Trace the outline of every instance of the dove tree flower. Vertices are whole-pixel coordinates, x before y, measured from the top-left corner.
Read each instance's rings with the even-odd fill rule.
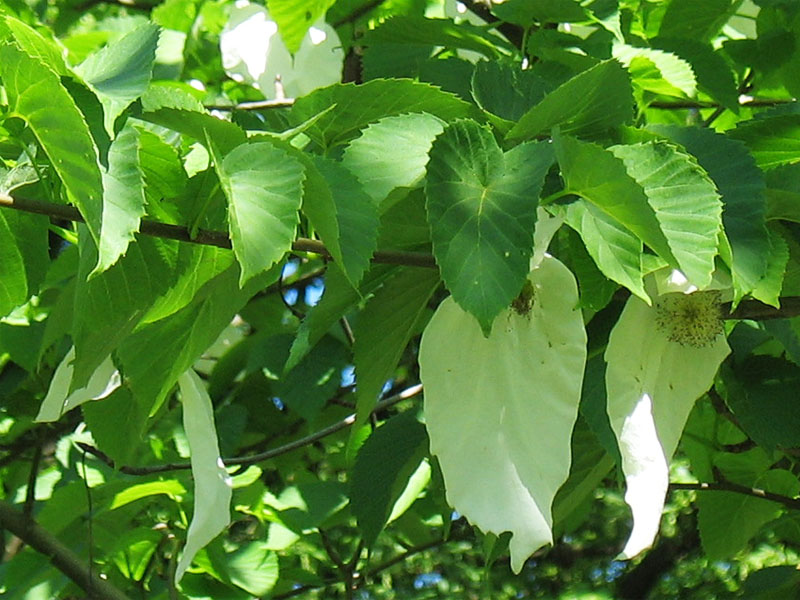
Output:
[[[724,332],[720,306],[723,296],[725,286],[715,282],[702,292],[691,286],[680,272],[666,269],[651,275],[646,287],[654,302],[650,306],[637,297],[631,296],[611,334],[605,354],[606,363],[607,409],[613,431],[617,436],[627,488],[625,499],[633,513],[633,530],[621,554],[629,559],[651,546],[658,530],[669,481],[669,462],[675,450],[690,412],[695,402],[712,384],[719,367],[730,351]]]

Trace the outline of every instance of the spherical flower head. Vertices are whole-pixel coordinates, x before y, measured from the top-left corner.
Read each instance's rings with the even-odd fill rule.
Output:
[[[724,327],[721,308],[722,302],[722,294],[720,290],[711,290],[707,291],[696,291],[688,294],[680,293],[672,293],[660,296],[654,300],[655,320],[656,325],[669,341],[696,348],[703,348],[711,346],[720,335],[724,335]]]

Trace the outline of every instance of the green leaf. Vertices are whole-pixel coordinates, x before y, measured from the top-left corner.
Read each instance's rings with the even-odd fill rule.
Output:
[[[767,261],[767,268],[763,278],[758,282],[752,291],[753,298],[780,309],[780,297],[787,265],[790,257],[788,244],[777,230],[769,229],[770,251]]]
[[[576,0],[540,0],[533,2],[526,0],[507,0],[501,4],[495,4],[491,6],[492,13],[504,21],[528,28],[535,23],[551,23],[578,22],[587,20],[588,15],[585,9]]]
[[[142,396],[144,402],[152,401],[157,407],[177,380],[217,338],[230,323],[233,317],[254,294],[276,280],[280,272],[280,265],[261,276],[253,279],[243,288],[238,287],[239,273],[238,265],[233,265],[220,274],[206,282],[198,291],[191,302],[179,310],[158,321],[146,324],[124,340],[116,352],[132,392]]]
[[[47,233],[48,222],[46,217],[27,214],[20,212],[6,209],[0,211],[0,316],[5,316],[15,308],[25,303],[31,294],[35,294],[46,267],[49,263]]]
[[[481,61],[477,63],[471,78],[471,87],[472,95],[479,106],[486,111],[506,121],[517,121],[544,97],[547,87],[546,82],[531,69],[522,69],[512,63],[496,61]]]
[[[244,545],[233,552],[223,551],[216,545],[208,549],[210,554],[214,549],[214,566],[217,567],[217,572],[222,579],[242,589],[255,596],[263,596],[269,593],[278,581],[279,573],[278,555],[268,549],[266,543],[262,541],[255,541]]]
[[[666,236],[671,252],[687,279],[700,289],[705,288],[711,281],[718,244],[717,239],[722,229],[722,205],[713,183],[692,157],[679,151],[671,145],[663,142],[651,142],[644,144],[616,146],[609,149],[616,157],[622,159],[628,172],[644,190],[649,204],[654,210],[662,232]]]
[[[628,172],[625,163],[611,152],[591,143],[581,142],[575,139],[559,135],[554,138],[555,151],[568,192],[578,195],[593,204],[633,233],[669,262],[676,264],[667,240],[644,190]]]
[[[353,357],[357,385],[356,390],[357,419],[354,425],[356,427],[366,422],[386,381],[391,377],[411,337],[416,334],[430,298],[439,285],[439,274],[433,269],[406,268],[401,270],[384,284],[367,303],[356,322],[354,333]]]
[[[194,483],[194,509],[182,555],[177,565],[174,580],[177,585],[197,552],[219,534],[230,523],[231,479],[221,462],[211,401],[202,381],[194,371],[190,369],[179,378],[183,411],[183,424],[190,450],[192,471]]]
[[[554,127],[559,126],[561,132],[588,138],[600,136],[615,127],[631,121],[633,102],[631,84],[627,73],[620,63],[614,60],[608,60],[598,64],[566,81],[523,115],[507,135],[508,140],[524,140],[547,134]]]
[[[747,145],[759,168],[766,170],[774,168],[782,165],[793,164],[800,161],[800,115],[790,114],[742,122],[738,124],[736,128],[728,132],[729,136],[743,142]]]
[[[429,152],[434,139],[444,130],[444,124],[440,119],[425,113],[419,114],[406,114],[384,118],[370,125],[363,130],[361,136],[353,140],[344,151],[342,162],[361,182],[365,191],[377,205],[381,204],[393,189],[400,187],[413,187],[419,183],[425,175]]]
[[[599,269],[610,279],[629,289],[636,296],[649,303],[650,299],[645,291],[642,279],[641,258],[643,249],[641,240],[623,226],[590,203],[581,199],[568,205],[565,209],[566,223],[578,232],[589,254]]]
[[[794,565],[782,565],[764,568],[751,572],[745,581],[742,589],[745,597],[757,600],[770,600],[774,598],[792,598],[800,594],[800,574]]]
[[[385,117],[409,113],[426,112],[445,121],[477,114],[475,107],[453,95],[428,84],[404,80],[373,80],[357,86],[353,84],[338,84],[318,90],[297,100],[291,109],[290,118],[293,125],[301,124],[324,110],[329,111],[305,132],[323,148],[345,143],[364,127]],[[330,111],[330,106],[336,104],[335,108]]]
[[[717,33],[722,26],[738,8],[741,4],[733,0],[707,0],[703,2],[697,2],[693,0],[671,0],[662,19],[658,34],[662,37],[676,37],[707,41]]]
[[[675,126],[656,125],[651,127],[654,131],[681,145],[696,158],[698,163],[710,176],[722,197],[724,230],[731,245],[733,257],[732,272],[735,286],[741,290],[741,296],[753,289],[764,273],[770,246],[765,225],[764,186],[764,176],[757,167],[752,157],[742,143],[705,128],[683,128]]]
[[[674,54],[657,49],[636,47],[625,44],[614,44],[613,49],[613,56],[623,64],[629,70],[634,85],[656,94],[693,96],[696,91],[696,81],[694,72],[689,63]]]
[[[124,255],[130,243],[134,241],[134,234],[139,231],[140,219],[145,213],[145,201],[143,176],[139,166],[139,131],[128,121],[112,143],[108,155],[108,167],[102,174],[104,192],[103,211],[99,245],[98,261],[90,277],[106,270]]]
[[[95,241],[99,242],[103,193],[101,174],[98,162],[98,152],[83,116],[73,100],[53,71],[12,44],[0,45],[0,76],[9,99],[10,115],[18,116],[26,121],[47,155],[56,173],[63,183],[69,199],[78,209],[85,220]]]
[[[475,321],[449,297],[440,305],[423,334],[419,355],[420,373],[425,392],[424,410],[431,451],[439,460],[450,505],[487,533],[513,532],[510,544],[512,571],[519,573],[527,557],[544,544],[552,542],[551,504],[559,486],[567,479],[570,467],[570,438],[577,415],[586,353],[586,340],[574,276],[556,259],[546,255],[530,275],[534,301],[527,314],[510,309],[501,314],[488,338]]]
[[[126,387],[120,387],[109,396],[98,401],[88,402],[82,405],[82,411],[86,422],[99,449],[112,459],[117,467],[129,464],[144,444],[141,439],[151,406],[143,402]]]
[[[241,267],[240,285],[244,285],[248,280],[272,267],[291,247],[299,220],[298,212],[302,201],[302,183],[305,176],[302,164],[281,149],[268,142],[245,143],[235,148],[220,161],[219,156],[213,151],[215,166],[222,187],[228,200],[228,219],[233,250]]]
[[[147,22],[128,33],[120,39],[108,45],[91,55],[80,65],[75,70],[97,95],[103,105],[105,129],[113,136],[115,120],[130,104],[142,94],[150,83],[159,35],[159,27]]]
[[[725,372],[725,379],[728,384],[727,403],[741,424],[741,427],[752,440],[770,452],[778,446],[785,447],[800,447],[800,417],[796,408],[793,393],[800,381],[800,368],[793,364],[780,358],[769,356],[750,356],[734,371]]]
[[[323,190],[318,187],[304,196],[303,207],[332,256],[342,267],[352,285],[357,285],[368,268],[372,255],[376,249],[379,223],[377,207],[367,193],[368,188],[341,164],[320,156],[314,156],[313,163],[322,178],[321,182],[327,190]]]
[[[303,39],[311,26],[315,25],[318,20],[325,15],[326,11],[334,4],[335,0],[267,0],[267,6],[270,16],[278,26],[278,30],[285,45],[291,54],[295,54],[299,49]]]
[[[427,436],[425,427],[408,411],[390,419],[374,431],[359,450],[353,467],[350,494],[350,506],[361,530],[367,547],[371,547],[388,520],[394,505],[427,452]]]
[[[42,64],[47,66],[59,76],[67,76],[71,74],[64,60],[61,47],[52,39],[45,38],[41,33],[27,24],[7,14],[4,20],[17,45],[23,52],[36,59]]]
[[[507,41],[488,33],[484,29],[474,26],[467,22],[456,24],[450,19],[437,19],[414,16],[399,15],[386,20],[376,28],[366,32],[359,42],[364,46],[371,47],[389,45],[383,52],[391,52],[391,48],[403,48],[405,53],[409,47],[422,46],[426,48],[441,47],[468,50],[479,53],[490,59],[497,59],[500,55],[499,48],[511,49]]]
[[[173,277],[171,253],[175,251],[176,243],[143,236],[138,242],[130,245],[125,256],[112,267],[87,281],[87,277],[98,262],[96,247],[86,238],[79,244],[81,255],[76,286],[72,336],[76,351],[72,389],[84,386],[97,367],[137,325],[147,310],[169,287]]]
[[[530,267],[537,203],[544,177],[552,162],[552,152],[545,142],[522,144],[504,154],[489,130],[472,121],[464,120],[449,126],[435,141],[431,150],[426,189],[426,203],[432,235],[434,254],[443,278],[455,301],[478,319],[484,332],[488,335],[494,319],[518,294]]]
[[[711,560],[723,560],[732,556],[746,547],[747,543],[756,535],[763,525],[780,515],[783,509],[779,503],[745,494],[713,490],[699,492],[697,497],[698,513],[698,528],[703,549]],[[761,489],[793,498],[800,490],[800,484],[794,474],[787,470],[775,469],[767,472],[758,479],[756,486]]]

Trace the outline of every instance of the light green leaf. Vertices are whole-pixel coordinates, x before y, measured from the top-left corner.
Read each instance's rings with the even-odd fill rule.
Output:
[[[616,146],[609,149],[617,158],[622,159],[628,172],[644,190],[649,204],[654,210],[661,229],[681,270],[691,283],[701,289],[706,287],[711,281],[718,244],[717,239],[722,227],[722,205],[714,185],[708,176],[690,156],[663,142],[651,142],[644,144]]]
[[[509,122],[518,120],[545,96],[546,82],[540,76],[530,69],[522,69],[513,63],[495,60],[477,62],[471,78],[471,89],[472,95],[479,106],[486,111]],[[508,123],[508,129],[514,124]]]
[[[340,163],[317,155],[312,160],[321,177],[321,183],[328,190],[309,190],[314,196],[305,193],[303,204],[304,210],[311,220],[334,260],[338,261],[351,283],[356,286],[368,268],[373,253],[377,244],[379,219],[377,207],[367,193],[368,188]],[[329,199],[330,203],[326,206],[321,203]]]
[[[786,268],[790,257],[788,244],[777,230],[769,229],[770,252],[767,258],[767,268],[765,274],[752,291],[753,298],[780,309],[780,299]]]
[[[721,363],[730,351],[719,318],[718,296],[713,296],[714,292],[672,293],[656,298],[654,286],[646,290],[655,298],[652,308],[634,296],[629,299],[611,334],[605,354],[606,363],[607,412],[619,445],[627,487],[625,498],[633,513],[633,530],[621,554],[628,558],[635,556],[651,545],[658,531],[669,480],[669,461],[676,448],[689,414],[697,398],[708,390]],[[658,277],[669,275],[669,270],[661,270]]]
[[[660,94],[694,96],[696,92],[696,82],[695,75],[689,63],[674,54],[656,49],[631,46],[627,44],[618,43],[613,45],[613,56],[623,64],[631,73],[633,84],[644,90]]]
[[[109,511],[119,508],[137,500],[154,495],[162,494],[166,495],[172,499],[177,500],[186,493],[186,488],[177,480],[174,479],[170,480],[163,480],[131,485],[124,490],[114,495],[109,507]]]
[[[641,240],[623,226],[590,203],[581,199],[565,207],[566,222],[579,234],[589,254],[599,269],[610,279],[626,287],[634,294],[646,302],[650,302],[642,281],[641,258],[643,249]]]
[[[497,144],[491,132],[472,121],[463,120],[449,126],[435,141],[431,150],[426,188],[426,204],[432,235],[434,255],[442,273],[442,277],[456,302],[477,318],[487,336],[494,319],[519,293],[529,269],[539,193],[545,176],[552,162],[552,152],[545,142],[522,144],[504,154]]]
[[[407,268],[400,271],[383,285],[368,302],[356,322],[354,333],[353,357],[357,384],[356,393],[357,418],[354,428],[366,422],[386,381],[391,377],[411,337],[416,334],[420,319],[425,313],[429,299],[438,286],[440,281],[438,273],[432,269]]]
[[[104,192],[103,213],[100,236],[98,261],[90,277],[109,269],[127,250],[128,246],[134,239],[134,233],[138,232],[141,217],[145,215],[145,201],[143,177],[139,165],[139,131],[128,121],[112,143],[108,155],[108,168],[102,174]]]
[[[440,305],[423,334],[419,355],[420,371],[425,393],[424,410],[432,453],[439,458],[449,503],[483,531],[498,534],[511,530],[511,568],[518,574],[528,556],[543,545],[552,542],[551,504],[558,488],[566,480],[570,467],[570,440],[578,409],[586,351],[586,339],[574,277],[558,260],[547,255],[528,277],[533,287],[533,304],[527,315],[510,309],[500,315],[490,335],[486,338],[477,323],[449,297]]]
[[[297,100],[293,106],[290,115],[291,125],[299,125],[323,111],[329,111],[305,132],[323,148],[345,143],[366,125],[386,117],[408,113],[426,112],[448,122],[459,117],[477,115],[479,111],[472,105],[451,94],[425,83],[397,80],[373,80],[357,86],[353,84],[338,84],[318,90]],[[335,109],[329,109],[335,103]]]
[[[608,130],[631,121],[633,102],[631,84],[627,73],[620,63],[614,60],[608,60],[598,64],[566,81],[521,117],[507,135],[508,140],[523,140],[546,134],[554,127],[559,126],[561,132],[590,138],[605,134]]]
[[[174,580],[177,585],[197,552],[219,534],[230,522],[230,505],[232,494],[231,479],[221,462],[213,413],[212,404],[202,381],[191,368],[181,376],[179,380],[183,410],[183,423],[191,454],[191,464],[194,483],[194,509],[182,555],[177,565]]]
[[[152,23],[147,23],[134,29],[121,38],[89,56],[75,71],[97,95],[103,106],[105,127],[109,134],[113,136],[115,120],[128,106],[144,92],[150,82],[159,34],[159,27]]]
[[[284,43],[291,54],[296,54],[309,28],[315,24],[320,18],[324,16],[329,7],[334,4],[335,0],[267,0],[267,6],[270,16],[277,24],[280,35]]]
[[[388,117],[370,125],[362,131],[361,136],[352,141],[345,150],[342,162],[361,182],[365,190],[377,205],[381,204],[393,189],[400,187],[412,187],[418,184],[425,175],[429,152],[433,141],[444,129],[444,123],[436,117],[423,113],[414,113]]]
[[[244,285],[248,280],[272,267],[291,247],[299,218],[298,212],[302,201],[302,183],[305,176],[302,164],[279,148],[268,142],[245,143],[235,148],[221,161],[214,150],[215,168],[228,201],[228,215],[231,239],[234,253],[241,267],[240,285]]]
[[[677,264],[654,211],[650,205],[644,189],[628,173],[625,163],[610,152],[590,143],[581,142],[575,139],[560,135],[553,138],[555,150],[567,190],[589,201],[636,235],[660,255],[673,264]]]
[[[39,412],[35,420],[39,422],[50,422],[58,420],[64,413],[90,400],[102,398],[108,395],[120,385],[120,376],[109,355],[104,358],[89,379],[87,384],[70,392],[71,384],[73,380],[73,364],[76,348],[72,347],[57,368],[54,374],[47,394],[40,407]]]
[[[98,162],[98,152],[84,117],[56,74],[45,65],[19,49],[15,44],[5,44],[0,47],[0,73],[9,101],[10,116],[18,116],[26,121],[47,155],[56,173],[63,183],[69,199],[78,209],[85,220],[95,241],[99,242],[103,192],[101,174]]]
[[[388,420],[385,424],[375,430],[360,448],[353,467],[350,494],[350,505],[368,548],[372,546],[388,520],[393,507],[427,452],[427,437],[425,427],[408,411]]]
[[[666,37],[679,37],[698,40],[707,41],[717,33],[722,26],[738,8],[741,4],[733,0],[706,0],[699,2],[692,0],[671,0],[666,9],[659,30],[659,36]]]
[[[742,143],[706,128],[682,128],[675,126],[656,125],[651,127],[654,131],[681,145],[697,159],[698,163],[712,179],[722,197],[723,207],[722,219],[726,235],[731,245],[733,257],[731,268],[735,286],[740,296],[750,292],[764,274],[770,246],[765,225],[764,174],[757,168],[753,158]]]
[[[52,70],[60,76],[69,76],[70,72],[63,58],[63,49],[56,40],[46,38],[38,31],[27,24],[9,15],[5,15],[4,20],[18,47],[24,52]]]
[[[267,548],[267,544],[262,541],[254,541],[239,548],[233,552],[225,552],[223,556],[222,569],[221,575],[225,580],[255,596],[263,596],[269,593],[278,581],[279,573],[278,555]]]
[[[703,549],[710,560],[725,560],[746,547],[748,542],[756,535],[763,525],[779,516],[784,511],[780,504],[761,498],[739,493],[719,491],[700,491],[697,498],[698,516],[698,529]],[[755,483],[755,487],[774,493],[792,498],[800,491],[800,484],[797,478],[792,472],[781,469],[774,469],[763,474]]]

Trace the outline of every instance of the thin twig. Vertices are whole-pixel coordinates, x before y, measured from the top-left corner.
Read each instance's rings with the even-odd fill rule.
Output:
[[[34,449],[34,453],[31,466],[29,473],[25,501],[23,509],[23,514],[28,518],[32,518],[35,503],[36,485],[42,454],[42,441],[38,441]]]
[[[53,535],[5,501],[0,500],[0,529],[6,529],[19,538],[36,551],[48,557],[54,566],[94,599],[101,600],[129,600],[127,595],[107,581],[89,573],[89,571],[83,561]]]
[[[228,458],[223,459],[223,463],[227,466],[247,466],[259,463],[276,457],[306,446],[351,426],[356,421],[356,414],[351,414],[345,418],[312,434],[267,451],[249,456]],[[179,470],[188,470],[192,465],[188,462],[181,462],[139,467],[131,466],[121,466],[118,471],[126,474],[140,476]],[[403,400],[411,398],[419,394],[422,390],[422,385],[418,384],[408,388],[397,394],[378,402],[372,412],[379,412]],[[95,448],[78,442],[79,447],[85,450],[113,468],[115,463],[103,453]]]
[[[766,491],[762,489],[745,486],[729,482],[717,482],[711,483],[702,482],[698,483],[669,483],[669,490],[719,491],[736,493],[772,501],[780,504],[788,508],[796,510],[800,510],[800,498],[794,498]]]
[[[141,219],[139,232],[144,235],[229,249],[233,246],[226,232],[199,229],[193,237],[189,228],[146,219]],[[77,209],[71,206],[14,197],[0,193],[0,207],[4,207],[70,221],[83,222],[83,218]],[[432,256],[424,253],[401,251],[375,251],[372,261],[378,263],[436,268],[435,262]],[[322,241],[305,238],[299,238],[292,243],[292,250],[313,253],[329,257],[330,253]]]

